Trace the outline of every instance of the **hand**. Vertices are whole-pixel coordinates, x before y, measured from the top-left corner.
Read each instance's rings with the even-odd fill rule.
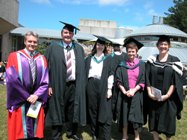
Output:
[[[108,99],[112,97],[112,90],[110,89],[108,89],[107,94],[107,99]]]
[[[31,103],[32,104],[33,104],[37,101],[38,97],[39,96],[33,94],[31,95],[27,98],[27,101]]]
[[[48,95],[51,96],[52,96],[53,92],[51,87],[49,87],[48,90]]]
[[[127,95],[127,91],[124,90],[122,93],[125,95]]]
[[[130,89],[128,90],[126,95],[129,97],[133,97],[136,91],[133,87],[132,89]]]
[[[148,92],[148,96],[153,100],[158,100],[155,95],[154,96],[151,92],[150,95]]]
[[[162,95],[160,100],[157,101],[164,101],[168,99],[170,97],[167,95]]]
[[[118,86],[122,93],[125,95],[127,94],[127,92],[124,87],[120,84]]]

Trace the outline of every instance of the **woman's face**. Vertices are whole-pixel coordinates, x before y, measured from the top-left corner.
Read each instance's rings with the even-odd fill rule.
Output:
[[[97,51],[102,51],[103,52],[105,48],[105,45],[103,44],[97,43],[96,48]]]
[[[135,48],[128,48],[127,53],[129,61],[130,60],[134,60],[137,56],[137,52]]]
[[[158,42],[157,48],[158,48],[160,54],[164,54],[168,52],[169,48],[169,45],[167,41],[160,41],[162,42]]]

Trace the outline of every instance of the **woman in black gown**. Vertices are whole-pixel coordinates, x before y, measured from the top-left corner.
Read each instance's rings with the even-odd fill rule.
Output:
[[[103,37],[98,37],[98,38],[93,48],[92,53],[91,55],[86,58],[86,72],[88,80],[87,85],[86,94],[87,92],[88,113],[90,121],[89,123],[91,128],[91,130],[92,140],[95,140],[99,138],[99,140],[109,140],[111,139],[111,135],[112,113],[112,106],[111,102],[113,81],[112,59],[111,55],[107,55],[106,52],[107,39]]]
[[[159,140],[159,134],[162,133],[166,135],[166,140],[170,140],[171,136],[175,135],[176,127],[176,116],[179,120],[180,116],[180,113],[182,109],[183,105],[182,104],[183,97],[182,92],[182,86],[181,82],[180,77],[182,74],[182,70],[183,66],[179,61],[179,59],[175,56],[170,55],[168,51],[169,51],[170,45],[170,40],[168,36],[160,36],[160,37],[157,43],[157,47],[159,51],[159,54],[151,56],[148,59],[146,67],[146,80],[148,96],[148,105],[149,109],[148,113],[149,117],[149,129],[153,134],[153,136],[154,140]],[[152,89],[155,88],[161,92],[159,93],[160,92]]]
[[[140,132],[144,122],[143,121],[143,94],[145,83],[145,63],[137,58],[138,49],[139,49],[144,45],[139,42],[133,38],[127,38],[125,41],[126,53],[127,51],[128,58],[125,60],[121,61],[117,68],[115,76],[117,86],[119,90],[116,103],[117,103],[117,110],[116,114],[119,125],[119,129],[124,132],[123,133],[122,140],[127,140],[128,138],[128,132],[134,132],[135,136],[134,140],[140,140],[139,132]]]

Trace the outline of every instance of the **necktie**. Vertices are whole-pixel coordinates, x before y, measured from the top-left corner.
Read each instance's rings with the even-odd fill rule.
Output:
[[[34,60],[34,56],[32,52],[30,55],[31,56],[30,63],[29,62],[32,76],[33,84],[35,82],[36,76],[36,65]]]
[[[72,62],[71,57],[71,51],[69,50],[70,46],[69,45],[65,48],[67,48],[66,59],[67,73],[66,78],[69,79],[70,79],[70,78],[72,74],[72,64],[71,60]]]

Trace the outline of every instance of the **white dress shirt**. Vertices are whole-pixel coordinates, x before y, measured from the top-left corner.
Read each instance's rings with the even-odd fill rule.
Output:
[[[102,61],[99,63],[95,62],[92,58],[91,61],[89,72],[88,77],[89,78],[93,77],[94,78],[101,79],[102,72],[103,68],[103,61]],[[114,76],[112,75],[111,74],[108,78],[108,89],[112,89],[113,84],[114,80]],[[101,60],[104,56],[104,54],[102,54],[102,55],[98,57],[95,55],[94,56],[97,60]]]

